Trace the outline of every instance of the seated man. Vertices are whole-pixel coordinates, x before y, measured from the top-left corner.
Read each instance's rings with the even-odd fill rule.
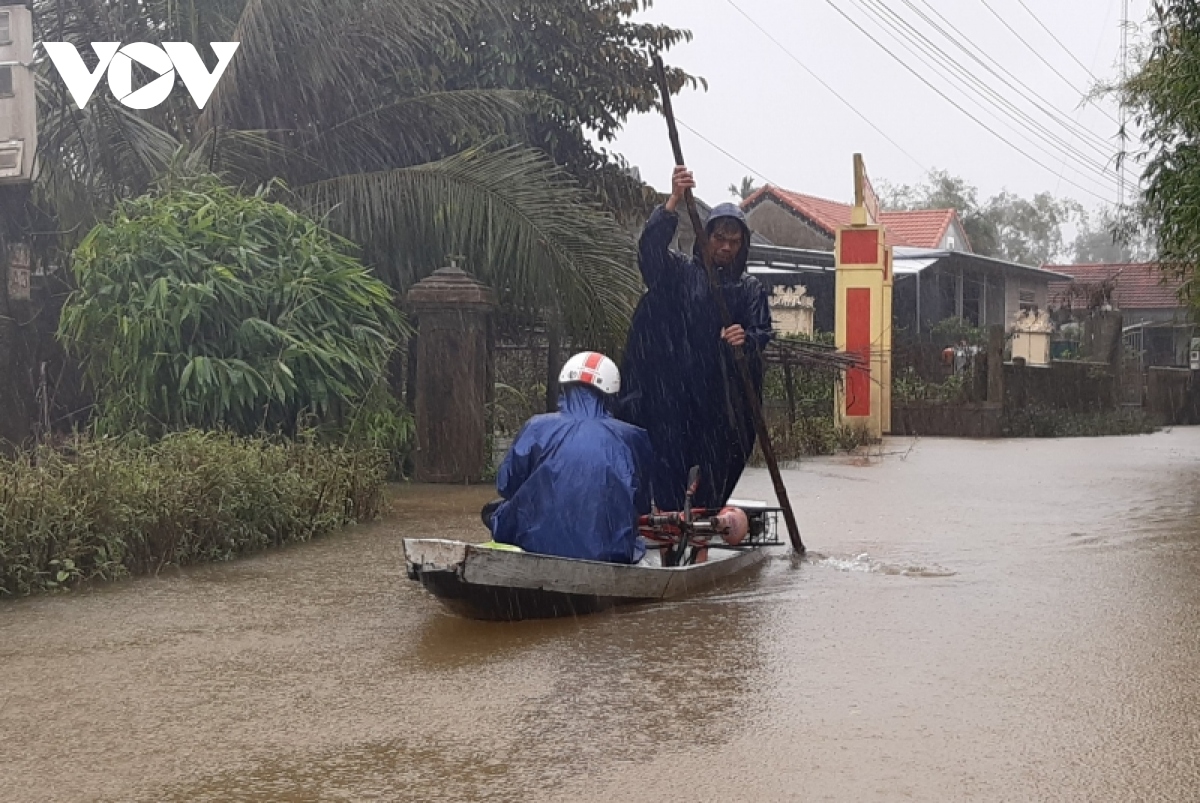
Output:
[[[639,563],[646,551],[638,532],[638,517],[651,512],[648,471],[651,457],[649,439],[644,430],[613,418],[607,406],[620,388],[620,373],[614,362],[597,352],[583,352],[570,358],[561,370],[559,412],[534,416],[523,427],[501,465],[496,485],[501,498],[493,513],[487,507],[483,513],[497,543],[514,545],[528,552],[565,557],[628,564]]]

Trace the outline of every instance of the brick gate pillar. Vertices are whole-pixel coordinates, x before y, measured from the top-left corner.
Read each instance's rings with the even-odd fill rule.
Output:
[[[406,299],[417,320],[418,342],[416,353],[416,398],[417,450],[414,457],[416,481],[433,483],[481,483],[487,466],[487,403],[490,396],[488,384],[492,376],[491,366],[490,317],[497,304],[493,291],[454,265],[440,269],[411,288]]]

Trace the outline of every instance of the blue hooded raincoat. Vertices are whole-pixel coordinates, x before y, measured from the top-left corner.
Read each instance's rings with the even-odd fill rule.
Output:
[[[628,564],[640,562],[646,549],[638,534],[638,517],[650,512],[650,495],[647,480],[651,459],[649,439],[644,431],[611,417],[600,394],[587,387],[569,383],[561,388],[559,412],[535,416],[523,426],[499,469],[496,488],[505,501],[496,509],[491,526],[495,542],[515,545],[529,552],[572,558]]]
[[[653,450],[652,491],[655,504],[662,510],[680,510],[684,502],[688,469],[699,464],[702,480],[693,505],[716,509],[729,500],[755,443],[754,420],[731,348],[720,337],[722,318],[699,255],[699,245],[691,257],[669,250],[680,217],[659,205],[650,216],[639,242],[639,265],[647,290],[635,311],[622,364],[621,418],[648,431]],[[705,226],[710,233],[717,218],[732,217],[743,227],[743,246],[730,269],[718,269],[720,286],[733,322],[741,325],[746,333],[744,349],[760,401],[763,376],[762,351],[773,336],[766,289],[745,271],[751,236],[742,210],[732,203],[715,206]]]

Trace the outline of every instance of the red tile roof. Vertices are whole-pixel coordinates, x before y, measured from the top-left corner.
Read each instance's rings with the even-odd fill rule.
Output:
[[[1156,264],[1094,264],[1043,266],[1047,269],[1070,275],[1081,284],[1097,284],[1116,275],[1116,284],[1113,299],[1119,309],[1174,309],[1183,306],[1176,294],[1181,285],[1180,279],[1170,277],[1163,283],[1165,275]],[[1059,306],[1070,283],[1061,281],[1051,281],[1049,285],[1050,306]]]
[[[937,248],[957,214],[953,209],[881,212],[880,221],[887,231],[887,241],[893,245],[927,248]],[[793,192],[768,185],[756,191],[742,202],[742,208],[747,211],[765,200],[770,199],[810,221],[833,237],[838,227],[850,225],[852,205]],[[969,249],[969,243],[963,243],[964,248]]]
[[[938,248],[958,213],[952,209],[895,211],[881,213],[881,223],[896,237],[898,244],[908,245],[925,248]],[[965,242],[959,246],[960,250],[969,250],[969,243]]]

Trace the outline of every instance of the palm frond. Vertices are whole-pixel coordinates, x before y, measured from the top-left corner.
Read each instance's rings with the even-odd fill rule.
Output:
[[[455,28],[497,4],[492,0],[440,0],[434,4],[417,0],[247,0],[229,40],[241,42],[238,50],[197,122],[200,132],[221,124],[247,128],[305,128],[317,115],[340,103],[347,105],[361,94],[363,86],[387,78],[418,64],[420,55],[434,42],[454,41]]]
[[[466,269],[497,290],[504,305],[522,311],[560,310],[571,335],[606,348],[618,344],[640,291],[632,234],[620,228],[609,214],[589,201],[583,189],[539,151],[514,146],[497,152],[478,147],[440,161],[414,167],[339,177],[300,188],[296,191],[328,218],[328,225],[364,247],[366,260],[377,266],[396,289],[402,292],[456,254],[466,257]]]
[[[520,126],[520,116],[531,108],[536,93],[508,90],[470,89],[432,92],[389,100],[347,119],[340,121],[297,143],[296,149],[325,166],[325,175],[337,175],[365,170],[369,171],[428,162],[458,151],[464,146]]]

